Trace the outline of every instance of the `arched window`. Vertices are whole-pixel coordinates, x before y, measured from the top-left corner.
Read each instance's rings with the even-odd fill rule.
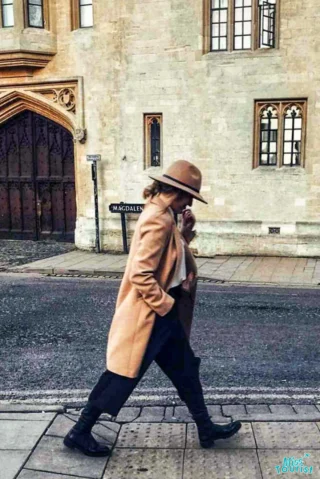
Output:
[[[161,166],[162,152],[161,141],[162,143],[162,114],[145,114],[144,117],[145,144],[145,167],[157,166]]]
[[[302,134],[302,111],[300,107],[296,105],[285,107],[284,116],[283,148],[283,166],[301,166],[301,156]]]
[[[304,154],[306,130],[306,123],[307,99],[297,99],[295,100],[289,100],[257,101],[255,110],[254,167],[264,166],[291,167],[299,167],[304,166]]]
[[[278,142],[278,113],[277,109],[273,106],[266,106],[261,110],[260,119],[260,133],[259,156],[259,165],[277,165],[277,154],[278,150],[277,146]]]
[[[1,0],[0,24],[3,28],[10,27],[14,26],[14,15],[13,4],[13,0]]]

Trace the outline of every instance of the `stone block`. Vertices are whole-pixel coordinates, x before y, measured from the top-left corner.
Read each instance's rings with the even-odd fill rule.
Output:
[[[133,421],[136,422],[160,422],[164,419],[165,409],[164,407],[159,407],[153,406],[155,407],[142,407],[141,414]]]
[[[243,405],[223,405],[222,407],[223,415],[227,416],[231,416],[233,420],[236,419],[237,419],[237,417],[241,415],[242,416],[246,414],[245,406]]]
[[[270,405],[270,409],[273,414],[289,415],[293,415],[296,413],[291,405],[282,404],[284,405]]]
[[[137,407],[125,407],[120,410],[120,411],[117,417],[116,418],[116,422],[124,423],[127,422],[131,422],[138,418],[139,417],[141,408]]]
[[[18,420],[25,421],[44,421],[49,422],[53,420],[57,414],[53,413],[0,413],[0,421],[3,420],[9,420],[14,421]]]
[[[270,415],[271,413],[271,412],[267,404],[258,404],[256,405],[247,405],[246,408],[249,415],[261,414]]]
[[[20,473],[17,479],[75,479],[75,476],[72,476],[63,474],[64,475],[53,473],[47,473],[49,472],[31,470],[23,469]],[[82,477],[76,475],[77,479],[86,479],[84,478],[80,478]]]
[[[234,449],[224,450],[215,448],[211,450],[203,450],[187,449],[185,453],[184,468],[183,479],[220,479],[224,478],[251,479],[262,479],[257,454],[255,450],[238,450]]]
[[[235,435],[230,438],[224,439],[219,439],[215,441],[214,448],[233,449],[237,449],[256,448],[255,444],[252,428],[250,423],[242,423],[242,427]],[[201,448],[198,437],[197,429],[195,424],[187,424],[187,449],[199,449]]]
[[[26,460],[31,451],[27,450],[0,450],[0,463],[1,479],[15,479],[16,475]]]
[[[28,461],[25,466],[28,469],[32,469],[40,471],[45,471],[60,474],[84,477],[91,479],[100,479],[103,473],[108,457],[89,457],[84,455],[78,451],[70,450],[63,445],[61,438],[56,437],[44,436],[36,448],[31,457]]]
[[[144,477],[150,479],[163,479],[164,477],[172,479],[181,479],[183,466],[183,450],[165,449],[129,449],[123,450],[116,448],[108,463],[103,479],[130,479],[138,477]]]
[[[112,447],[116,440],[120,427],[121,426],[117,424],[112,422],[103,421],[99,422],[92,428],[93,435],[97,441],[101,442],[108,445],[110,447]],[[71,427],[75,424],[75,420],[71,416],[59,415],[55,420],[46,433],[46,435],[58,437],[63,438],[67,434]]]
[[[275,423],[268,422],[264,423],[253,423],[252,425],[258,448],[277,449],[291,448],[296,449],[320,449],[320,432],[315,423],[296,423],[292,422],[280,423]]]
[[[295,410],[298,415],[313,415],[315,414],[319,416],[319,420],[320,418],[319,412],[315,405],[292,405],[293,409]]]
[[[14,404],[5,404],[1,403],[0,406],[0,414],[3,413],[41,413],[46,412],[44,413],[54,412],[58,413],[59,412],[64,412],[65,407],[61,406],[54,406],[42,405]]]
[[[165,423],[159,424],[146,424],[132,423],[123,425],[116,443],[116,447],[121,448],[162,448],[167,449],[180,448],[184,448],[185,444],[186,430],[186,426],[183,424],[169,424]]]
[[[2,420],[0,423],[0,450],[23,450],[32,449],[36,443],[45,431],[50,421],[22,421],[18,420],[14,421],[10,420]]]

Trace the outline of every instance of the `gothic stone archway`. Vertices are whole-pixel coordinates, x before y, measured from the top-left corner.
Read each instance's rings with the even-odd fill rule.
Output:
[[[74,147],[72,134],[64,127],[32,111],[26,110],[13,117],[0,125],[0,238],[21,239],[53,239],[61,241],[74,241],[74,235],[76,215],[74,160]]]

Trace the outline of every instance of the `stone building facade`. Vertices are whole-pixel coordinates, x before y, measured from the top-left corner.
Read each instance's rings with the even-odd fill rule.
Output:
[[[52,229],[63,230],[69,203],[60,198],[67,194],[64,185],[73,180],[57,166],[50,180],[51,164],[59,154],[52,125],[61,127],[62,149],[66,130],[72,135],[74,150],[74,184],[75,206],[70,206],[69,230],[74,215],[75,243],[79,248],[90,249],[95,245],[94,199],[90,164],[86,159],[87,154],[101,154],[98,170],[101,241],[103,250],[122,250],[120,215],[108,212],[110,203],[142,203],[142,189],[151,182],[149,175],[160,174],[173,160],[184,159],[194,162],[203,172],[203,194],[209,204],[193,203],[197,221],[197,236],[192,245],[199,255],[208,256],[223,254],[320,256],[320,248],[320,60],[320,0],[185,0],[79,0],[0,0],[2,7],[0,34],[0,206],[0,234],[24,238],[22,222],[8,220],[10,214],[23,215],[23,187],[14,186],[16,192],[11,194],[9,150],[14,150],[10,140],[15,119],[24,112],[33,112],[36,117],[30,120],[35,136],[38,118],[49,120],[46,154],[37,146],[41,140],[32,140],[30,150],[39,152],[39,165],[47,154],[49,173],[43,168],[47,186],[35,186],[31,196],[28,215],[38,215],[34,224],[43,237],[54,237]],[[20,171],[17,165],[15,185],[21,185],[24,153],[17,128]],[[131,234],[138,215],[128,215],[128,226]],[[65,213],[56,227],[53,219],[62,209]],[[45,207],[40,195],[47,194]],[[1,130],[4,138],[1,158]],[[47,215],[45,228],[41,222]],[[37,165],[35,175],[42,169]]]

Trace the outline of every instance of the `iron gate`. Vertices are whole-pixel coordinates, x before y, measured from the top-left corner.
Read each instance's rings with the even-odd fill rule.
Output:
[[[15,239],[52,239],[62,241],[74,241],[74,234],[76,214],[74,170],[74,149],[72,135],[68,130],[40,115],[29,111],[24,111],[0,126],[0,238]]]

